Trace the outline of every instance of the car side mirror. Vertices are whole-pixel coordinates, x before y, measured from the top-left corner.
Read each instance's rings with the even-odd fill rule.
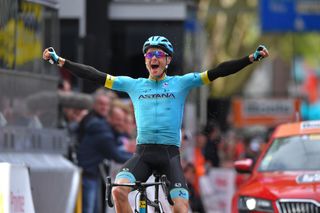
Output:
[[[253,164],[253,160],[248,158],[248,159],[239,160],[234,162],[234,167],[237,172],[242,173],[251,173],[252,171]]]

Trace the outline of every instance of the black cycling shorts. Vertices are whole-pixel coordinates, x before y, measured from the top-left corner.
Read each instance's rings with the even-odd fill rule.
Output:
[[[188,199],[188,190],[186,182],[184,176],[180,160],[180,152],[178,147],[173,145],[142,144],[139,144],[133,157],[126,162],[122,167],[120,173],[118,173],[117,178],[128,178],[131,182],[135,181],[139,181],[144,182],[155,172],[159,174],[165,174],[170,182],[169,192],[170,191],[171,198],[180,197]]]

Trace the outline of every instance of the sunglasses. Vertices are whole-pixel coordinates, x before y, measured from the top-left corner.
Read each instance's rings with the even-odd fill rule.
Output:
[[[145,57],[149,59],[153,58],[154,55],[156,58],[162,58],[168,56],[168,54],[162,51],[151,51],[153,52],[149,52],[145,54],[144,53],[144,57]]]

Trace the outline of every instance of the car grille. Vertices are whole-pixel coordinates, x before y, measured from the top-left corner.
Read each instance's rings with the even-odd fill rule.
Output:
[[[289,199],[281,199],[277,204],[279,212],[282,213],[320,213],[320,205],[317,201],[304,199],[293,199],[295,200]]]

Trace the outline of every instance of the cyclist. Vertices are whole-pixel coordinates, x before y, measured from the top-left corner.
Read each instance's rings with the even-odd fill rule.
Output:
[[[146,67],[149,73],[149,78],[141,78],[135,79],[125,76],[113,76],[99,71],[92,67],[70,61],[58,56],[52,48],[45,49],[43,53],[43,59],[51,61],[68,70],[73,74],[79,77],[94,81],[110,89],[127,92],[133,102],[137,126],[137,147],[136,152],[133,157],[124,164],[121,171],[117,174],[115,183],[125,183],[137,181],[146,181],[155,170],[159,173],[167,175],[171,184],[170,189],[170,195],[174,203],[173,208],[174,212],[188,212],[188,190],[180,162],[180,155],[179,151],[180,141],[180,132],[185,100],[190,90],[196,87],[207,84],[219,77],[223,77],[237,72],[248,65],[269,55],[268,51],[265,46],[260,45],[254,53],[236,60],[227,61],[220,64],[215,68],[199,73],[190,73],[180,76],[167,76],[167,69],[173,57],[174,51],[173,46],[168,39],[162,36],[151,36],[144,44],[142,49],[145,59]],[[130,189],[123,187],[115,187],[112,192],[115,204],[116,212],[132,212],[131,208],[128,201],[128,196]]]

